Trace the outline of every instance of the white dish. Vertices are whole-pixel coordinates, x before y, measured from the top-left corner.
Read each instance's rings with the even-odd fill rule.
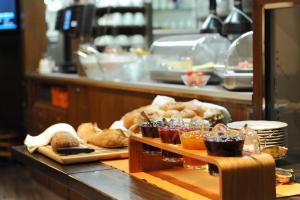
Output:
[[[242,129],[247,123],[248,127],[254,130],[260,131],[263,130],[267,130],[280,129],[284,128],[288,126],[288,124],[283,122],[275,121],[254,120],[250,120],[246,121],[240,121],[234,122],[227,124],[228,127],[234,129]]]
[[[282,133],[274,133],[262,134],[258,132],[258,135],[262,137],[270,137],[270,136],[274,138],[285,137],[288,135],[284,132]]]
[[[268,142],[286,142],[286,138],[264,138],[260,137],[258,138],[262,141],[266,140]]]
[[[261,140],[260,144],[262,147],[267,146],[275,145],[276,146],[285,146],[288,145],[284,142],[280,143],[273,143],[271,142],[267,143],[269,142],[265,143],[262,141]]]

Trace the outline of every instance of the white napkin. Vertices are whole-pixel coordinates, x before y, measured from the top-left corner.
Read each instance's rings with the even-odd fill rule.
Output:
[[[126,127],[125,129],[124,122],[120,120],[121,121],[116,121],[111,125],[109,129],[120,129],[124,131],[128,131],[128,130]]]
[[[214,110],[218,110],[222,112],[224,116],[223,123],[227,124],[228,123],[232,121],[232,120],[231,116],[229,112],[226,108],[215,104],[204,102],[202,102],[196,99],[189,101],[195,105],[200,106],[202,105],[208,108],[208,110],[203,114],[207,115],[210,115],[210,112],[214,112]]]
[[[28,134],[27,135],[25,139],[24,144],[26,145],[29,152],[32,153],[39,147],[44,146],[49,144],[53,136],[58,132],[67,132],[76,138],[80,141],[82,141],[77,134],[77,133],[74,128],[70,125],[65,123],[60,123],[52,125],[43,132],[37,136],[32,136]]]
[[[166,96],[157,95],[153,101],[151,105],[154,106],[160,107],[161,106],[167,103],[174,103],[176,102],[174,98]]]

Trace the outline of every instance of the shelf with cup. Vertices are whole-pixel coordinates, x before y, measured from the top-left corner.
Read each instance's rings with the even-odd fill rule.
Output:
[[[97,8],[96,15],[95,15],[97,23],[98,24],[93,27],[92,34],[94,38],[99,36],[110,35],[114,36],[121,35],[125,35],[129,36],[134,35],[142,35],[145,39],[144,46],[150,46],[152,42],[153,38],[152,33],[152,7],[151,3],[145,2],[139,6],[132,4],[132,6],[112,6],[110,5],[102,7]]]
[[[211,156],[207,154],[206,150],[191,150],[183,149],[180,145],[176,145],[163,143],[157,138],[149,138],[137,136],[130,136],[129,153],[129,173],[147,172],[154,174],[159,174],[160,177],[189,190],[212,199],[221,199],[225,200],[242,199],[275,199],[275,161],[269,154],[245,154],[240,157],[223,157]],[[143,144],[145,144],[184,156],[190,158],[206,162],[217,166],[219,172],[219,176],[210,176],[206,170],[195,170],[193,174],[190,170],[186,170],[182,168],[178,168],[178,163],[171,163],[162,161],[161,154],[146,155],[143,151]],[[177,172],[173,170],[168,170],[173,166],[177,166]]]
[[[107,46],[105,45],[96,45],[97,50],[100,52],[104,52],[106,50]],[[131,45],[118,45],[124,50],[128,51],[133,47]]]
[[[193,8],[177,8],[173,9],[153,9],[153,12],[189,12],[193,11]]]
[[[93,34],[96,38],[96,36],[105,35],[118,35],[122,34],[127,35],[134,35],[138,34],[145,35],[146,33],[146,26],[130,25],[113,26],[111,25],[105,26],[101,25],[93,28]]]
[[[107,7],[101,7],[97,8],[96,12],[96,16],[99,17],[100,17],[108,13],[116,13],[114,12],[124,13],[129,12],[134,13],[139,12],[144,13],[146,12],[146,8],[144,7],[133,7],[129,6],[123,7],[114,7],[111,6]]]

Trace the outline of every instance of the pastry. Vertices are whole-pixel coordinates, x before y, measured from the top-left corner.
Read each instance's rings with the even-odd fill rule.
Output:
[[[78,139],[71,135],[70,133],[66,132],[58,132],[52,137],[51,142],[52,149],[55,151],[57,151],[58,148],[74,147],[78,147],[79,146],[79,142]]]
[[[128,146],[128,136],[123,130],[119,129],[104,129],[103,131],[99,132],[96,133],[89,138],[88,142],[94,145],[102,147],[110,148],[117,147],[121,147]]]
[[[146,115],[147,115],[150,120],[154,121],[160,118],[164,115],[165,111],[162,110],[157,108],[150,107],[144,110],[144,111]],[[143,118],[142,116],[143,120],[145,120],[144,117]]]
[[[165,112],[163,116],[165,118],[172,118],[173,116],[177,116],[181,113],[177,110],[169,110]]]
[[[188,109],[185,109],[180,112],[182,118],[192,118],[198,115],[192,110]]]
[[[163,116],[165,112],[164,111],[152,106],[145,106],[138,109],[132,111],[128,113],[123,117],[123,121],[125,128],[130,129],[133,125],[140,124],[141,121],[145,120],[141,113],[143,110],[148,117],[148,118],[153,121]]]
[[[134,133],[141,133],[141,128],[139,124],[133,124],[128,130]]]
[[[184,103],[180,102],[174,102],[176,103],[171,102],[173,103],[167,103],[161,106],[160,109],[165,111],[170,110],[175,110],[182,111],[185,107]]]
[[[135,122],[136,121],[141,117],[140,113],[136,111],[133,111],[128,113],[123,117],[123,121],[125,128],[129,129]]]
[[[276,168],[276,182],[279,184],[287,184],[291,183],[295,181],[295,174],[293,170],[292,169],[288,169]]]
[[[282,158],[286,156],[287,152],[288,149],[286,147],[271,145],[273,146],[267,146],[262,148],[261,150],[262,152],[270,154],[275,160],[278,159]]]
[[[80,125],[79,126],[77,129],[77,133],[80,138],[86,141],[88,141],[89,137],[90,137],[96,133],[98,132],[96,131],[101,131],[98,127],[96,123],[84,123]]]
[[[202,106],[198,106],[196,110],[194,111],[196,112],[198,116],[203,117],[204,117],[204,113],[205,113],[207,109],[206,109]]]
[[[212,125],[214,125],[223,121],[225,117],[221,109],[215,108],[209,104],[202,103],[196,100],[186,102],[172,102],[166,103],[158,107],[153,105],[144,106],[134,110],[128,113],[122,118],[125,128],[126,128],[135,133],[140,133],[140,129],[139,125],[144,118],[141,114],[142,111],[144,111],[151,121],[160,120],[163,118],[186,118],[195,119],[194,121],[205,119]]]

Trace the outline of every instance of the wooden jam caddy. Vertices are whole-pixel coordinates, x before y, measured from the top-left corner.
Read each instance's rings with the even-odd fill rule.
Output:
[[[161,143],[160,138],[148,138],[136,136],[130,136],[129,155],[129,173],[144,172],[153,172],[157,171],[164,172],[178,164],[169,163],[162,161],[160,154],[150,155],[143,152],[142,143],[146,144],[191,158],[207,162],[218,166],[219,172],[219,176],[210,176],[207,171],[201,170],[190,170],[179,168],[182,170],[177,174],[182,174],[171,178],[169,180],[178,179],[175,183],[182,183],[179,185],[198,193],[211,199],[234,200],[268,200],[276,198],[275,165],[274,159],[269,154],[249,155],[244,155],[241,157],[223,157],[209,156],[205,150],[187,150],[182,148],[181,145],[176,145]],[[187,175],[194,171],[192,175]],[[183,184],[183,182],[187,182],[187,184]],[[181,175],[186,173],[186,176]]]

